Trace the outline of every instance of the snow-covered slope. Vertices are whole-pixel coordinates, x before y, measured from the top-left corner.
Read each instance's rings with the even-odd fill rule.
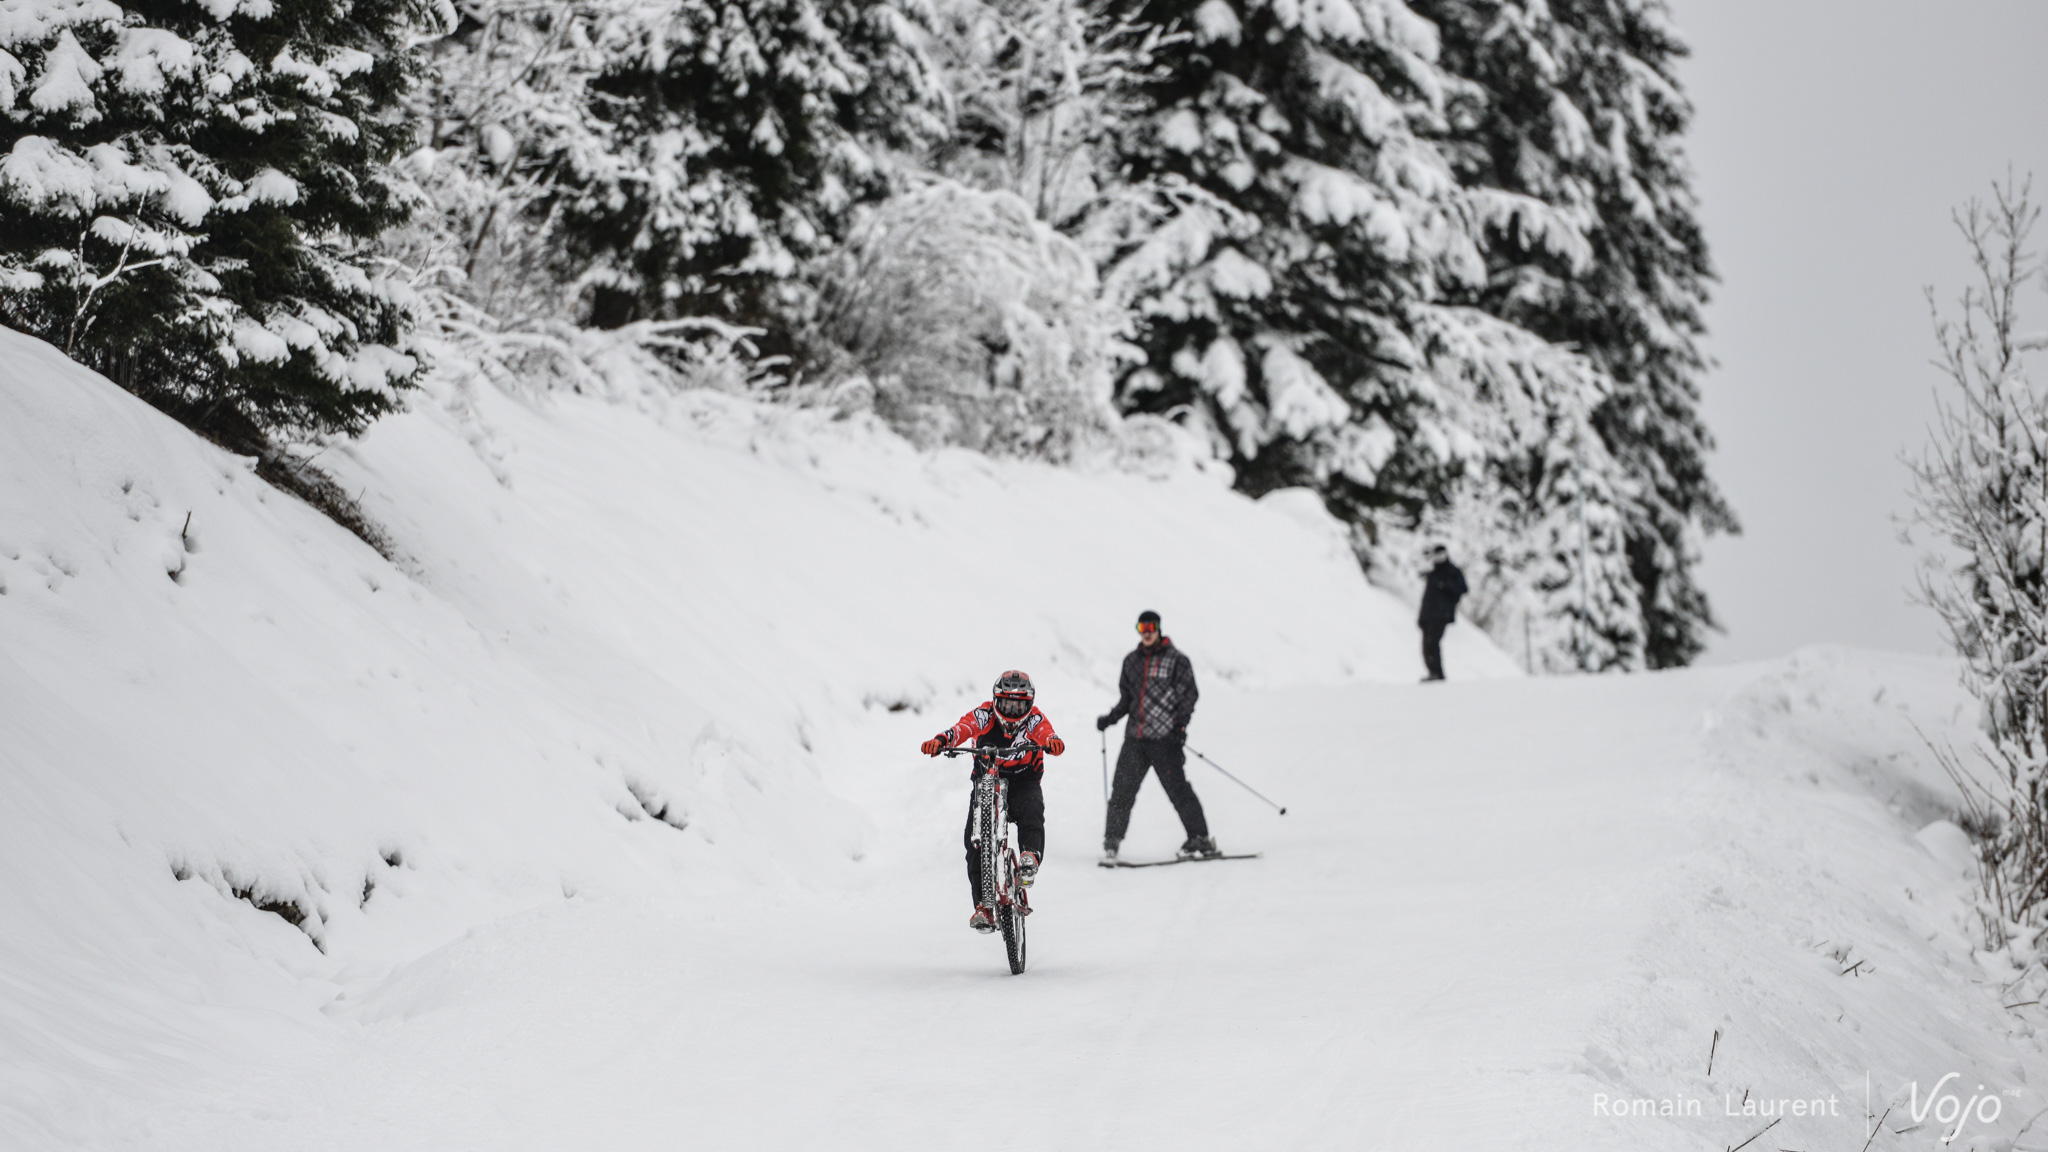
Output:
[[[226,1149],[1103,1146],[1690,1148],[1733,1145],[1768,1120],[1722,1114],[1722,1098],[1839,1095],[1842,1116],[1785,1120],[1772,1147],[1859,1147],[1865,1071],[1877,1101],[1956,1069],[2008,1101],[1996,1133],[2015,1132],[2045,1070],[2029,1025],[2041,979],[1971,955],[1963,858],[1937,818],[1945,788],[1916,733],[1956,740],[1969,716],[1941,663],[1825,651],[1775,665],[1623,679],[1526,681],[1479,636],[1453,630],[1450,685],[1418,686],[1412,609],[1361,583],[1332,524],[1298,493],[1247,502],[1192,465],[1157,462],[1158,477],[916,453],[861,421],[759,406],[717,393],[517,396],[446,389],[320,460],[393,532],[400,567],[47,347],[0,331],[0,1147]],[[1204,679],[1192,743],[1291,806],[1283,819],[1202,766],[1194,777],[1226,848],[1265,850],[1261,860],[1114,874],[1088,866],[1100,828],[1100,756],[1090,735],[1141,607],[1158,608]],[[1050,859],[1035,901],[1032,971],[1015,980],[964,923],[961,775],[912,751],[1010,665],[1028,668],[1073,747],[1048,773]],[[1146,791],[1127,847],[1169,853],[1179,832],[1156,788]],[[1701,1099],[1701,1117],[1606,1117],[1599,1099]]]
[[[922,457],[869,426],[764,410],[711,393],[607,399],[448,394],[323,460],[392,528],[409,575],[221,453],[40,343],[0,329],[0,782],[2,970],[29,992],[1,1000],[0,1117],[26,1135],[91,1123],[87,1100],[177,1078],[177,1048],[204,1003],[307,1013],[353,979],[418,956],[477,924],[574,896],[845,880],[911,785],[952,778],[904,754],[1014,665],[1038,675],[1048,711],[1076,737],[1107,702],[1136,611],[1159,608],[1212,685],[1414,675],[1413,630],[1404,607],[1361,584],[1330,522],[1291,493],[1256,506],[1186,468],[1163,482],[1114,471],[1088,476],[953,453]],[[1461,672],[1513,673],[1511,664],[1469,632],[1449,657]],[[166,1037],[155,1052],[137,1049],[130,1027]]]

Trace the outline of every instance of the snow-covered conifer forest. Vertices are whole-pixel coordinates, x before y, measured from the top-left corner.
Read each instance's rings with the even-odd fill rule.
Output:
[[[169,1150],[1114,1147],[1623,1149],[2013,1147],[2044,1102],[2042,900],[2022,899],[2040,766],[2039,708],[2010,706],[1986,744],[1974,691],[2039,688],[2033,649],[1967,662],[1824,648],[1758,664],[1690,669],[1717,623],[1698,576],[1702,540],[1738,526],[1709,469],[1704,305],[1715,280],[1686,155],[1685,40],[1659,0],[0,0],[0,1148]],[[1046,845],[1022,976],[964,922],[965,767],[917,751],[1022,668],[1066,747],[1045,768]],[[1152,608],[1200,681],[1186,771],[1227,860],[1175,861],[1186,827],[1154,784],[1139,791],[1123,860],[1174,867],[1096,868],[1111,769],[1133,727],[1086,733],[1116,701],[1138,611]],[[1419,684],[1418,606],[1428,543],[1446,543],[1470,586],[1442,643],[1448,682]],[[1988,747],[2018,774],[1965,799],[1951,775]],[[1944,328],[1939,343],[1968,385],[1974,344]]]
[[[281,463],[386,414],[423,375],[577,389],[621,356],[686,387],[719,386],[793,406],[872,411],[913,442],[1066,462],[1103,455],[1170,422],[1250,495],[1305,486],[1344,524],[1368,573],[1401,588],[1418,539],[1448,538],[1473,569],[1468,616],[1533,669],[1641,669],[1689,663],[1714,620],[1694,575],[1701,535],[1736,526],[1704,466],[1710,439],[1698,416],[1700,310],[1711,274],[1681,145],[1690,110],[1672,71],[1685,49],[1659,4],[1351,1],[1332,5],[945,0],[934,3],[677,2],[296,5],[269,0],[172,6],[11,0],[1,46],[0,314],[228,448],[267,460],[272,479],[317,489],[321,469]]]

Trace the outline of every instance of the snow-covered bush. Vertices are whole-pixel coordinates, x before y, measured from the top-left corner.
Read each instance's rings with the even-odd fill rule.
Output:
[[[545,208],[560,192],[564,156],[599,152],[608,146],[589,111],[590,85],[607,63],[597,40],[607,23],[627,10],[618,5],[519,0],[487,0],[467,7],[459,29],[431,45],[426,77],[412,101],[426,131],[409,163],[432,205],[392,239],[393,254],[417,273],[435,319],[456,332],[467,322],[507,332],[560,334],[579,317],[582,269],[565,254],[557,217]]]
[[[629,3],[487,2],[466,6],[460,27],[431,46],[426,79],[412,99],[425,136],[408,163],[431,205],[386,240],[391,257],[412,271],[420,302],[422,347],[457,391],[481,380],[511,391],[619,391],[620,381],[693,380],[706,360],[723,359],[737,372],[748,372],[746,334],[714,321],[637,322],[599,333],[580,324],[588,310],[587,263],[567,253],[558,208],[569,157],[599,154],[611,145],[591,109],[593,84],[609,63],[602,41],[606,29],[635,14]]]
[[[388,165],[414,134],[399,105],[414,72],[415,7],[400,0],[361,0],[346,6],[311,0],[214,0],[169,6],[107,0],[10,0],[0,8],[0,320],[51,342],[187,422],[245,450],[263,450],[270,433],[354,432],[392,406],[419,368],[406,346],[410,293],[377,259],[374,242],[414,206],[406,184]]]
[[[944,180],[885,203],[858,227],[825,278],[819,317],[819,334],[841,348],[872,389],[875,412],[916,443],[962,445],[996,453],[1064,460],[1105,435],[1117,419],[1108,402],[1119,314],[1102,303],[1093,265],[1077,246],[1037,219],[1023,200],[1012,193],[978,191]]]
[[[1982,704],[1991,779],[1982,779],[1953,755],[1946,758],[1982,828],[1998,829],[1986,852],[1985,883],[1993,904],[1992,935],[2015,923],[2040,923],[2036,910],[2048,904],[2048,393],[2030,377],[2026,354],[2048,350],[2048,337],[2026,337],[2020,327],[2019,293],[2036,279],[2045,263],[2028,245],[2040,211],[2030,202],[2031,185],[2009,183],[1995,187],[1990,205],[1974,201],[1956,218],[1976,267],[1979,283],[1964,292],[1954,318],[1935,310],[1935,328],[1950,389],[1938,402],[1931,443],[1913,468],[1914,524],[1925,531],[1935,549],[1922,558],[1920,596],[1938,615],[1965,670],[1965,683]]]
[[[1138,86],[1165,78],[1159,52],[1186,34],[1145,22],[1112,0],[940,0],[931,54],[951,98],[952,130],[934,149],[929,162],[937,172],[981,189],[1012,191],[1026,200],[1038,218],[1063,229],[1074,225],[1106,194],[1120,189],[1123,178],[1107,167],[1104,145],[1117,123],[1144,110]]]

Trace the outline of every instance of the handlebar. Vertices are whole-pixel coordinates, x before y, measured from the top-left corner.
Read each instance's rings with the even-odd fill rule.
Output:
[[[1005,746],[951,746],[941,749],[939,754],[950,757],[964,755],[973,755],[977,760],[992,759],[1002,755],[1045,751],[1044,747],[1034,742],[1027,741],[1022,743]]]

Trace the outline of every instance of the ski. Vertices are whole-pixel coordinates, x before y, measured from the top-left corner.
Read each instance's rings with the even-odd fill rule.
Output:
[[[1097,861],[1099,866],[1105,868],[1141,868],[1220,860],[1239,860],[1259,858],[1263,853],[1254,852],[1243,854],[1223,854],[1208,856],[1193,856],[1170,859],[1146,861],[1106,860]]]

